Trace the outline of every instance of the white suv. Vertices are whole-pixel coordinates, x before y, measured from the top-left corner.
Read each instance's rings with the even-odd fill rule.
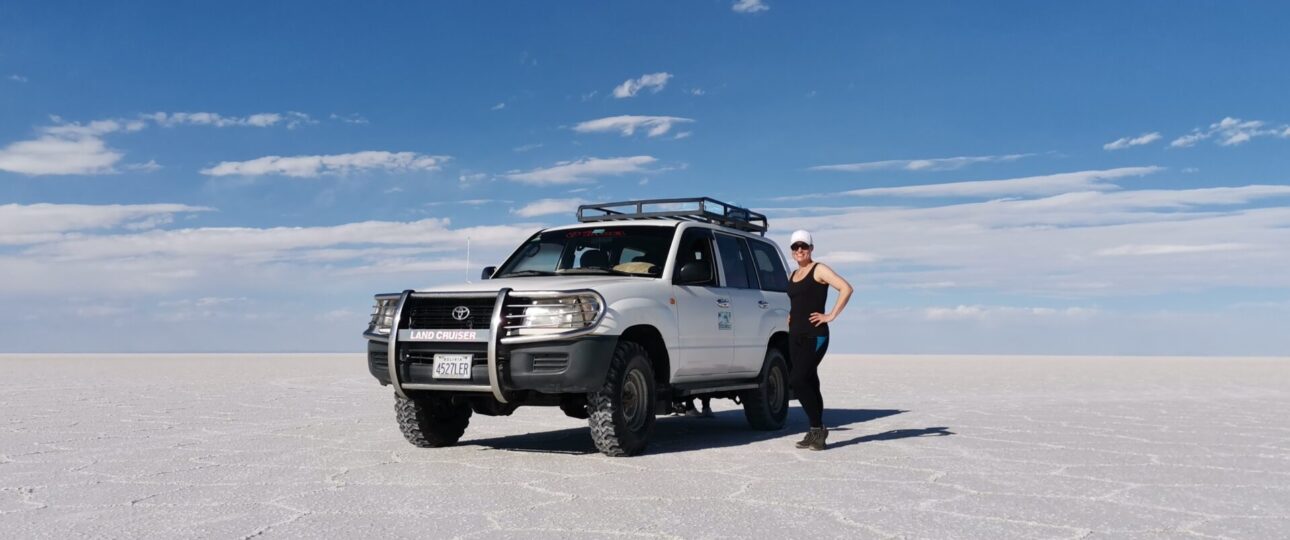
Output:
[[[693,397],[731,398],[743,404],[747,420],[758,430],[782,429],[788,410],[787,273],[780,249],[765,236],[766,216],[704,197],[584,205],[578,209],[579,224],[541,230],[522,243],[501,266],[484,268],[482,281],[376,296],[375,312],[367,332],[369,370],[382,384],[394,386],[398,423],[408,442],[421,447],[451,446],[462,436],[472,414],[508,415],[521,405],[559,406],[568,416],[588,419],[593,440],[601,452],[613,456],[634,455],[644,451],[656,416]]]

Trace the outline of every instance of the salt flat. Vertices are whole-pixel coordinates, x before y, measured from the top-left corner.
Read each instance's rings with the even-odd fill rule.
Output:
[[[1290,536],[1290,359],[1248,359],[829,356],[822,370],[831,448],[821,453],[794,449],[806,422],[795,402],[789,429],[776,433],[751,432],[733,402],[715,401],[716,419],[662,417],[647,456],[614,459],[596,454],[582,421],[566,418],[555,408],[525,408],[508,418],[474,417],[460,446],[420,450],[405,443],[394,422],[392,392],[370,379],[362,355],[0,355],[0,529],[6,537],[421,537],[601,538],[605,536],[927,538],[1269,538]]]

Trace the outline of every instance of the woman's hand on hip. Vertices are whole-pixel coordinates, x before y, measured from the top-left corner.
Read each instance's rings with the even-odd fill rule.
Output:
[[[815,312],[810,315],[809,319],[812,324],[817,327],[823,324],[825,324],[834,320],[834,316],[831,314],[824,314]]]

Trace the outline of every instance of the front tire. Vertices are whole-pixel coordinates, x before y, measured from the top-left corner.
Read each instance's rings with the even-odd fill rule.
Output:
[[[788,412],[788,373],[782,350],[772,347],[767,350],[765,364],[767,366],[758,388],[745,391],[740,395],[746,418],[754,429],[768,431],[780,430],[785,426]]]
[[[423,448],[452,446],[457,443],[468,425],[472,410],[468,403],[455,403],[448,397],[439,396],[408,398],[396,394],[395,410],[400,429],[406,440],[415,446]]]
[[[637,455],[645,449],[655,421],[655,408],[657,393],[653,370],[648,353],[641,345],[630,341],[620,341],[614,351],[604,385],[599,391],[588,394],[589,425],[592,438],[596,446],[603,454],[613,457]]]

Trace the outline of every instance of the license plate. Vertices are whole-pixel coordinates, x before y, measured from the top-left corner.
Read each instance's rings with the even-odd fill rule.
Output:
[[[471,374],[472,354],[435,354],[433,358],[433,378],[440,379],[471,379]]]

